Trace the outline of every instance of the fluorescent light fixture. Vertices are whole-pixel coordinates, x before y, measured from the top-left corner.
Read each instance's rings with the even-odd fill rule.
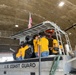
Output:
[[[64,2],[60,2],[59,5],[61,8],[64,4]]]
[[[15,25],[15,27],[19,27],[19,25]]]

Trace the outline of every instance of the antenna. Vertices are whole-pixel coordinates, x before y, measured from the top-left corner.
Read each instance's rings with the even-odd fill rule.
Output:
[[[11,48],[9,50],[13,52],[15,52],[15,50]]]
[[[75,22],[73,25],[64,30],[65,31],[67,31],[71,29],[72,28],[76,29],[75,28],[76,24]]]

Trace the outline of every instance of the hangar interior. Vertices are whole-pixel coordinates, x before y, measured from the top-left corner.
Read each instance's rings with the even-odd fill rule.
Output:
[[[66,30],[67,28],[72,26],[76,24],[76,0],[0,0],[0,52],[10,52],[9,48],[17,49],[18,45],[19,45],[19,41],[18,40],[10,39],[10,36],[14,34],[27,28],[28,27],[29,19],[29,13],[31,13],[32,21],[32,26],[33,26],[47,20],[55,23],[63,30]],[[73,50],[75,50],[76,42],[76,27],[74,27],[72,28],[67,31],[66,32],[68,33],[70,40]]]

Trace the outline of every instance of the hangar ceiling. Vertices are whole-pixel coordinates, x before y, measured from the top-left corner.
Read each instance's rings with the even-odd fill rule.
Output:
[[[23,29],[27,28],[29,16],[29,13],[31,13],[33,22],[32,25],[34,25],[42,22],[48,20],[54,22],[64,30],[69,27],[76,23],[76,0],[4,0],[0,0],[0,36],[2,36],[2,35],[6,37],[9,37],[10,35],[15,33],[21,30],[25,30]],[[73,48],[76,44],[76,29],[72,28],[74,29],[70,29],[70,30],[66,32],[68,33],[71,40],[71,41]],[[60,7],[59,8],[59,3],[62,1],[64,2],[64,6]],[[15,25],[19,25],[20,26],[16,28]],[[4,34],[5,33],[7,34]]]

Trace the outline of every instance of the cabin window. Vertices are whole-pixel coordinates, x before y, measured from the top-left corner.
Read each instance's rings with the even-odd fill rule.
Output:
[[[30,75],[35,75],[35,72],[31,72]]]
[[[4,74],[6,74],[6,71],[4,71]]]

